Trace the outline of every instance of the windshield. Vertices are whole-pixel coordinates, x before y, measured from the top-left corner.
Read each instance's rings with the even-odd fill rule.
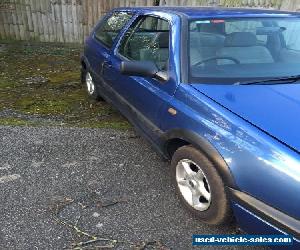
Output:
[[[231,84],[246,81],[262,80],[264,79],[300,75],[300,18],[242,18],[198,20],[190,21],[189,28],[189,74],[190,82],[196,83]]]

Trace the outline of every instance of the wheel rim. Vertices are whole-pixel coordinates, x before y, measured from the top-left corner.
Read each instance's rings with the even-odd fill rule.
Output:
[[[87,72],[86,75],[86,80],[87,90],[90,95],[92,95],[93,94],[95,90],[95,86],[91,76],[89,72]]]
[[[182,195],[185,200],[189,205],[195,209],[200,211],[204,211],[208,209],[211,203],[211,190],[207,179],[205,175],[199,166],[194,162],[188,159],[184,159],[179,161],[176,167],[176,178],[177,184]]]

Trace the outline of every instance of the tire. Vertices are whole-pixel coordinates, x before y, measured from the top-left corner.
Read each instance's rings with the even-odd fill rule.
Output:
[[[221,178],[211,161],[198,150],[191,146],[182,146],[173,155],[171,163],[173,180],[176,187],[176,191],[185,207],[195,215],[200,220],[205,223],[213,225],[218,225],[228,223],[233,219],[230,204],[230,202],[226,193],[224,184]]]
[[[101,101],[104,99],[100,96],[99,92],[99,88],[97,84],[95,84],[89,71],[83,68],[81,70],[81,80],[82,84],[84,84],[86,88],[87,92],[88,95],[93,99],[98,101],[102,100]]]

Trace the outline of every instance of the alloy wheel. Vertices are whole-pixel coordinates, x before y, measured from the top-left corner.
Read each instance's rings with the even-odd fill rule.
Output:
[[[189,205],[195,209],[200,211],[204,211],[208,209],[211,203],[211,196],[210,187],[207,179],[205,175],[199,166],[194,162],[188,159],[183,159],[179,161],[176,167],[176,178],[177,184],[181,193],[183,197]]]
[[[95,85],[91,76],[89,72],[87,72],[86,75],[86,84],[88,93],[91,95],[95,92]]]

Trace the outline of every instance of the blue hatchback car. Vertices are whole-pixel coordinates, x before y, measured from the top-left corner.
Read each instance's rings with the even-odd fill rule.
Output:
[[[241,228],[248,233],[261,234],[291,234],[294,239],[294,247],[300,249],[300,52],[300,14],[270,10],[171,7],[143,7],[139,8],[118,8],[107,14],[95,27],[87,39],[81,59],[82,69],[82,81],[86,84],[89,95],[96,99],[102,98],[110,102],[121,111],[142,135],[146,137],[165,158],[171,160],[171,173],[179,195],[184,205],[202,221],[209,224],[225,224],[235,218]]]

